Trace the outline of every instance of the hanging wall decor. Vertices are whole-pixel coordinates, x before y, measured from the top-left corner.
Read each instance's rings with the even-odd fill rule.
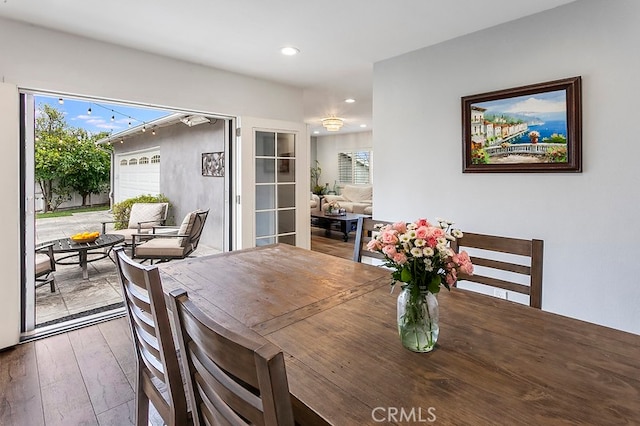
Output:
[[[570,78],[470,96],[462,97],[463,172],[581,172],[581,77]]]
[[[224,165],[224,152],[213,152],[211,153],[202,153],[202,176],[224,177],[225,166]]]

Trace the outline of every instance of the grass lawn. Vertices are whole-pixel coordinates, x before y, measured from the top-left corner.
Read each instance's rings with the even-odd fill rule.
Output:
[[[50,218],[71,216],[76,213],[90,212],[108,210],[110,206],[106,205],[102,205],[100,206],[80,207],[62,210],[58,210],[53,212],[41,213],[36,213],[36,219],[43,219]]]

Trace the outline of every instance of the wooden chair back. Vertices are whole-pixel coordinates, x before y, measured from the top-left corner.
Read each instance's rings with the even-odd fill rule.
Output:
[[[176,290],[171,293],[171,309],[173,313],[180,346],[184,351],[182,359],[184,371],[189,371],[187,387],[193,410],[194,424],[217,424],[236,425],[253,424],[260,425],[285,426],[294,424],[291,400],[288,386],[283,353],[281,349],[247,329],[247,333],[239,334],[222,326],[197,308],[189,299],[185,290]]]
[[[356,237],[354,244],[353,261],[358,262],[362,262],[363,252],[365,257],[384,260],[384,255],[377,252],[372,252],[367,249],[367,245],[375,235],[376,230],[375,226],[379,224],[384,225],[392,224],[394,222],[376,220],[366,217],[360,217],[357,224]]]
[[[536,308],[541,308],[542,290],[543,241],[535,239],[531,240],[471,233],[465,232],[463,237],[450,244],[455,253],[463,249],[480,249],[478,250],[468,250],[475,270],[473,275],[459,274],[458,281],[464,280],[481,284],[492,287],[529,295],[529,306]],[[508,259],[500,260],[500,255],[495,253],[503,253],[524,257],[520,258],[511,255]],[[527,276],[529,281],[526,285],[518,282],[518,276]],[[489,276],[495,272],[500,278]],[[522,258],[523,262],[515,262]],[[488,272],[484,274],[480,270]]]
[[[148,424],[149,400],[167,425],[186,425],[189,417],[187,409],[186,399],[174,342],[160,277],[157,267],[142,265],[131,260],[125,253],[123,246],[115,249],[118,275],[122,288],[137,358],[136,413],[138,426]]]

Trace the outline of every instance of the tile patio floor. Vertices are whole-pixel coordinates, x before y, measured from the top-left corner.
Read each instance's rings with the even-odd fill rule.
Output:
[[[39,327],[65,319],[71,319],[75,317],[93,313],[107,306],[122,303],[122,298],[115,265],[108,257],[88,264],[88,279],[83,279],[80,266],[74,265],[57,265],[54,274],[56,285],[56,291],[52,294],[48,285],[36,288],[36,325]],[[49,218],[36,220],[36,244],[61,238],[65,238],[79,232],[101,231],[101,222],[111,220],[112,216],[107,210],[98,212],[76,213],[69,217]],[[199,243],[198,249],[194,252],[194,256],[201,256],[216,253],[219,251]],[[60,254],[56,258],[64,255]]]

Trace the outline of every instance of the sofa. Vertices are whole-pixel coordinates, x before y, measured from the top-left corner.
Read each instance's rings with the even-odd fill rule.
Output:
[[[323,206],[335,201],[349,213],[372,215],[372,193],[373,189],[372,185],[345,185],[342,190],[340,195],[324,195]]]
[[[310,209],[312,213],[315,212],[319,212],[320,210],[320,203],[321,205],[320,197],[312,192],[311,191],[310,205]]]

